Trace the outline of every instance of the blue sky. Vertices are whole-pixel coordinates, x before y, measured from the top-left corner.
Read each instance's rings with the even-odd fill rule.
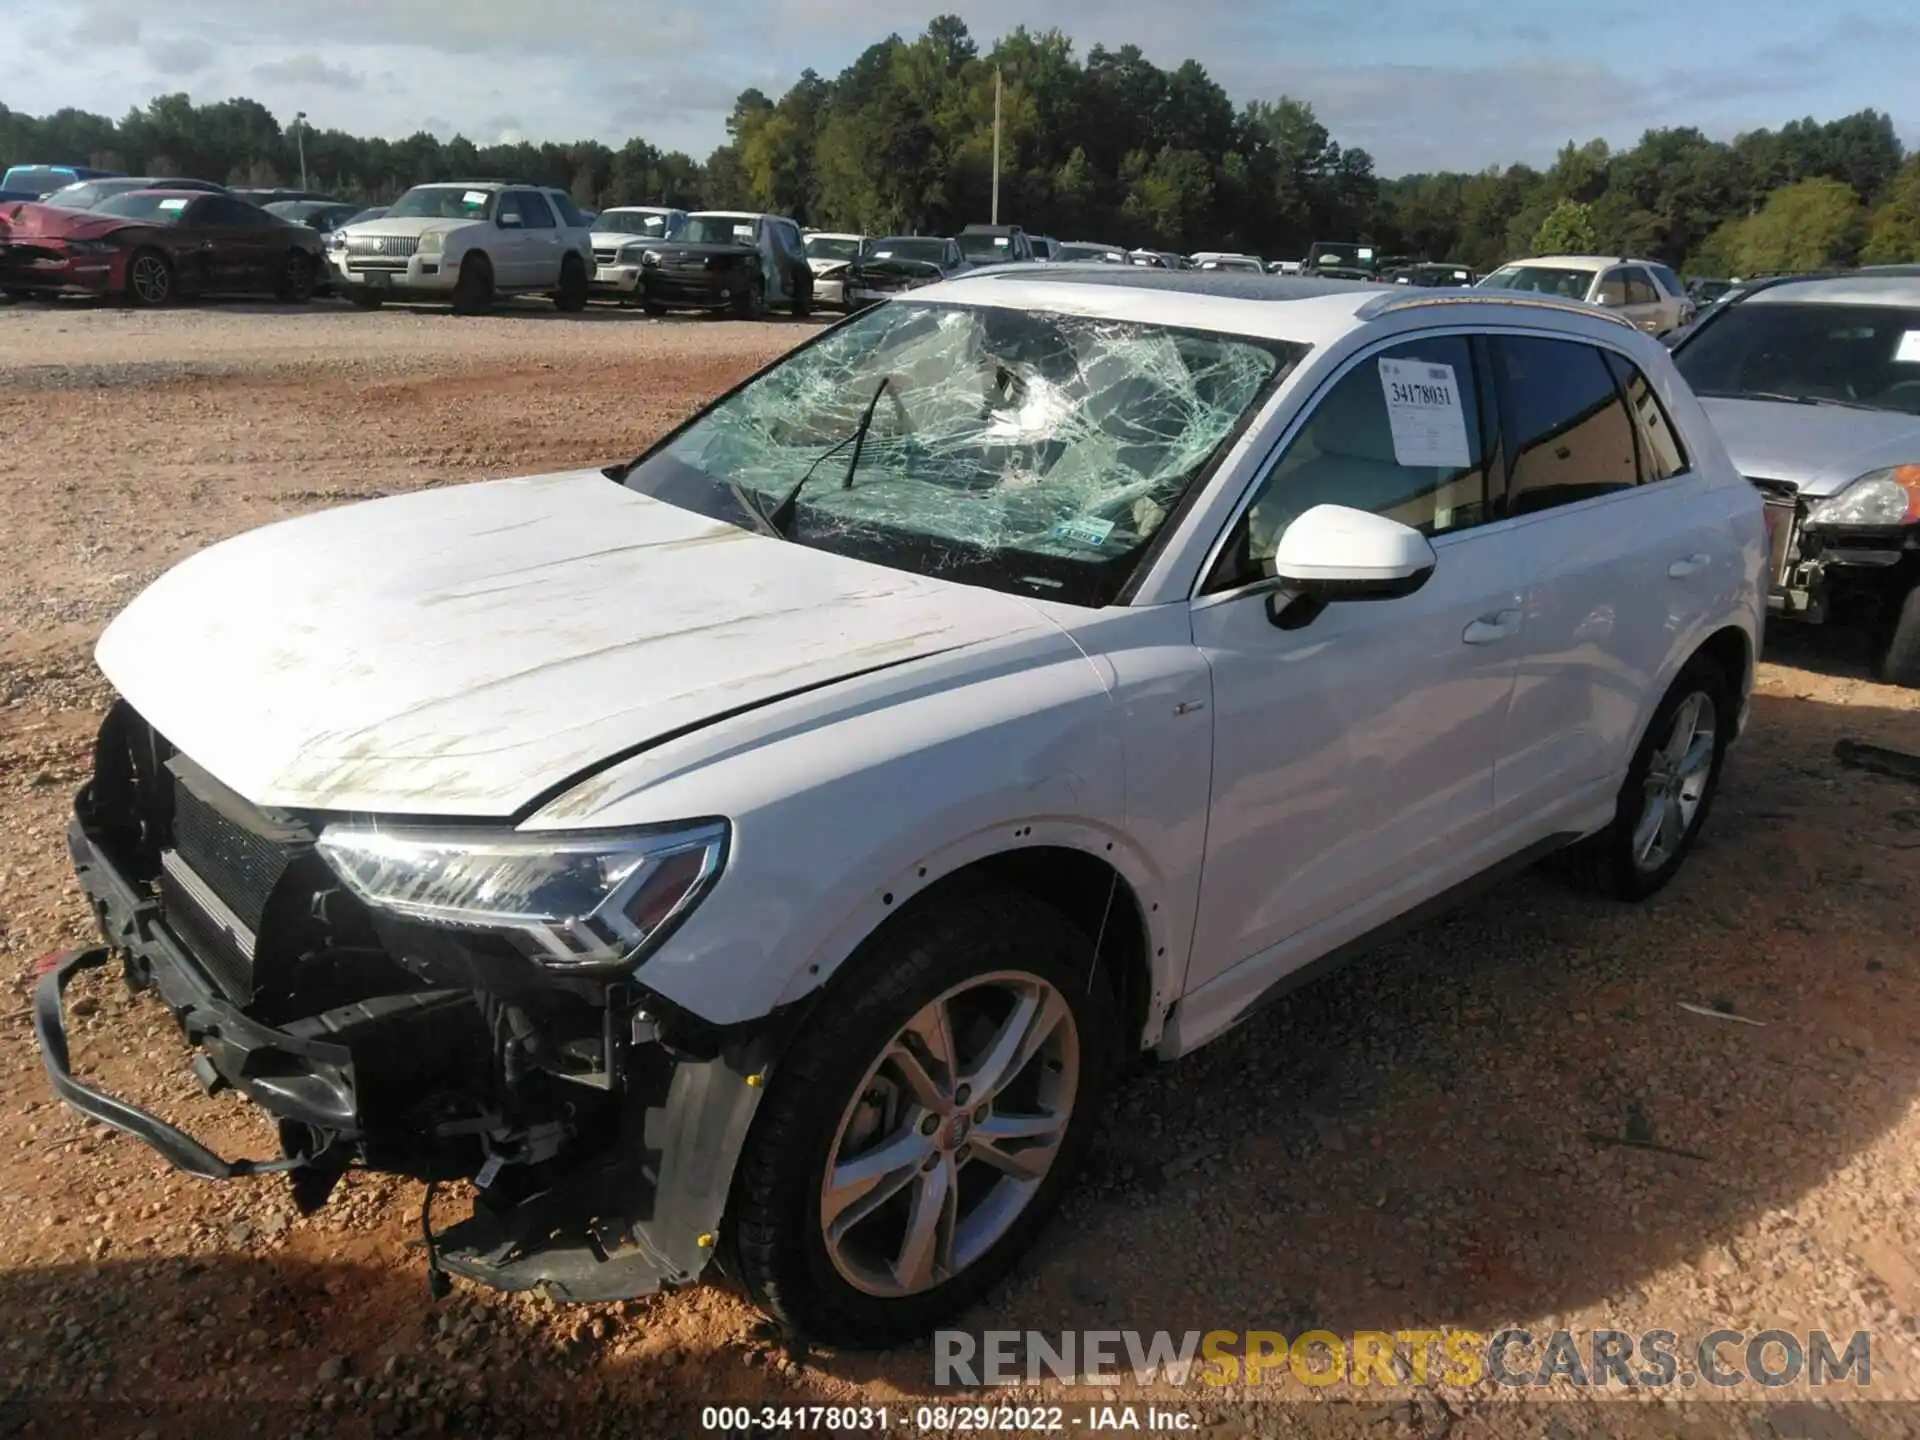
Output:
[[[1836,12],[1781,0],[1701,0],[1683,7],[1587,0],[1287,0],[1062,0],[1043,8],[1002,0],[927,6],[859,0],[456,0],[168,0],[0,0],[0,53],[9,54],[0,102],[34,115],[69,105],[117,116],[161,92],[184,89],[200,102],[248,94],[286,120],[303,108],[314,125],[398,136],[422,129],[489,140],[598,138],[616,146],[632,134],[701,156],[724,139],[723,121],[737,92],[752,84],[777,94],[807,65],[831,77],[890,26],[910,36],[941,11],[959,12],[983,43],[1019,23],[1064,29],[1079,45],[1135,43],[1166,67],[1193,56],[1239,101],[1289,94],[1310,101],[1339,142],[1371,150],[1382,174],[1548,159],[1568,138],[1630,145],[1645,128],[1687,124],[1722,137],[1810,114],[1822,120],[1870,106],[1892,114],[1906,144],[1920,148],[1920,91],[1911,78],[1920,49],[1920,12],[1898,0],[1861,0]]]

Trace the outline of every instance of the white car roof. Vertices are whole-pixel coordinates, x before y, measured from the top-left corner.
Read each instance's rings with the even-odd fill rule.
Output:
[[[850,232],[810,231],[803,237],[809,241],[816,239],[835,240],[864,240],[866,236]]]
[[[1768,285],[1739,301],[1742,306],[1769,303],[1818,303],[1901,306],[1920,306],[1920,276],[1878,276],[1863,274],[1787,281]]]
[[[695,217],[706,217],[736,220],[749,220],[756,221],[763,218],[771,218],[763,212],[751,212],[720,210],[701,210],[690,213]]]
[[[1042,269],[1026,266],[991,267],[917,289],[912,299],[1043,310],[1142,323],[1180,326],[1321,347],[1390,314],[1441,307],[1462,312],[1447,319],[1467,326],[1543,322],[1598,337],[1633,327],[1621,318],[1579,302],[1519,293],[1384,287],[1372,282],[1289,278],[1225,271],[1167,271],[1076,262]]]
[[[1568,255],[1543,255],[1505,262],[1500,268],[1536,265],[1578,270],[1597,271],[1616,265],[1625,264],[1665,266],[1662,262],[1626,256]]]
[[[641,205],[622,205],[609,207],[597,213],[603,214],[646,214],[651,215],[676,213],[677,207]]]

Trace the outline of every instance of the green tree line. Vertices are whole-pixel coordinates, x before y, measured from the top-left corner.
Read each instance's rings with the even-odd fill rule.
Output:
[[[829,81],[809,69],[778,99],[754,89],[740,94],[727,123],[728,140],[702,162],[633,137],[616,149],[601,140],[487,146],[420,133],[396,141],[311,129],[302,138],[310,184],[359,200],[386,200],[413,183],[505,173],[568,189],[583,206],[652,203],[775,210],[813,226],[873,233],[949,233],[990,211],[996,76],[1001,86],[1000,216],[1039,233],[1185,251],[1218,247],[1292,259],[1323,238],[1371,242],[1378,250],[1488,267],[1527,253],[1586,250],[1652,256],[1697,273],[1721,274],[1920,259],[1920,155],[1907,157],[1888,116],[1871,109],[1823,123],[1810,118],[1717,141],[1692,128],[1649,129],[1631,149],[1569,142],[1546,170],[1522,164],[1381,179],[1365,149],[1342,146],[1298,97],[1235,103],[1195,60],[1164,70],[1131,45],[1085,52],[1059,31],[1018,28],[983,51],[961,20],[947,15],[910,40],[889,34]],[[143,173],[182,173],[246,184],[287,183],[299,175],[295,134],[251,98],[202,105],[172,93],[115,121],[73,109],[35,118],[0,107],[0,164],[69,161]]]

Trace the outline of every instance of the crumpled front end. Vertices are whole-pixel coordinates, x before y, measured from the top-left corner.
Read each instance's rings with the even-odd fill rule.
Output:
[[[54,1088],[80,1110],[148,1142],[179,1167],[214,1179],[284,1169],[303,1212],[319,1208],[349,1166],[433,1180],[470,1179],[477,1192],[473,1216],[435,1241],[443,1267],[507,1289],[542,1287],[567,1300],[626,1298],[695,1279],[711,1256],[733,1170],[775,1037],[775,1022],[718,1030],[648,994],[626,975],[549,972],[496,938],[378,912],[355,897],[318,853],[316,816],[260,810],[220,784],[120,702],[101,727],[92,782],[79,795],[69,838],[78,875],[108,943],[120,951],[129,983],[158,992],[197,1051],[192,1068],[206,1090],[235,1089],[275,1118],[283,1155],[270,1161],[226,1161],[174,1126],[87,1086],[69,1066],[60,995],[70,977],[107,959],[107,948],[74,954],[43,979],[35,1021]]]

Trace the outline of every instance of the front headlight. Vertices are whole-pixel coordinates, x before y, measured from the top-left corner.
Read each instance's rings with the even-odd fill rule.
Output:
[[[380,828],[351,824],[328,826],[317,841],[320,853],[356,896],[383,910],[429,923],[500,934],[536,963],[565,968],[630,964],[705,895],[724,863],[729,831],[725,821],[708,821],[668,831],[586,835],[462,832]]]
[[[1907,465],[1877,470],[1857,477],[1833,496],[1814,505],[1808,512],[1806,526],[1892,527],[1920,522],[1920,465]]]
[[[617,263],[625,265],[638,265],[646,263],[654,263],[646,258],[649,253],[643,244],[630,244],[620,248],[616,257]]]
[[[110,241],[92,240],[67,241],[67,249],[70,254],[83,255],[99,255],[112,254],[118,250],[118,245]]]
[[[348,240],[344,230],[335,230],[327,235],[325,242],[327,250],[343,252],[347,249]]]
[[[652,249],[646,249],[641,256],[641,263],[646,266],[658,266],[662,261],[662,257],[659,251]]]
[[[422,234],[419,241],[417,253],[423,256],[436,256],[444,252],[446,237],[444,232],[429,231]]]

